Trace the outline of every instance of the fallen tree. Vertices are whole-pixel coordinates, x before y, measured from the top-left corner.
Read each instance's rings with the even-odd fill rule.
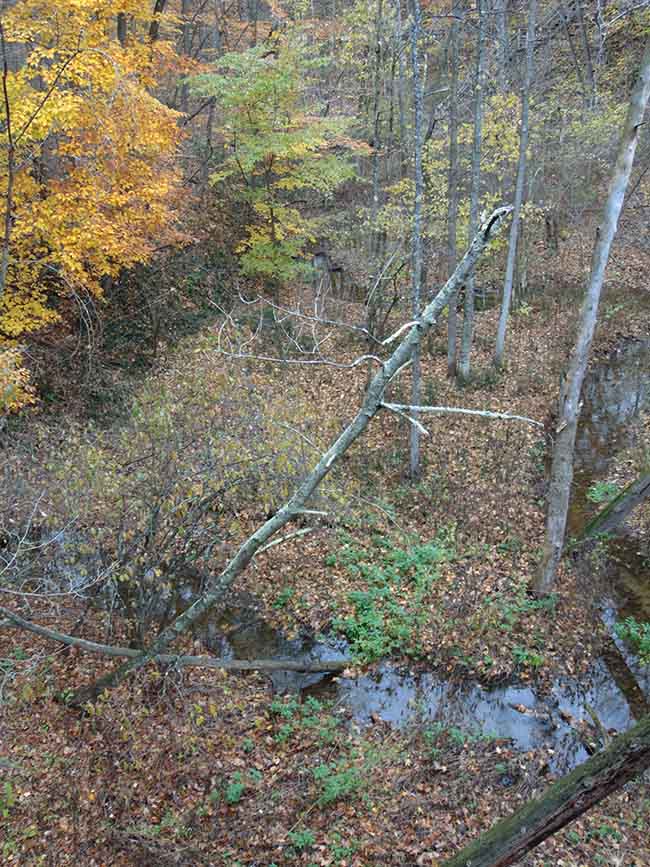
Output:
[[[355,441],[361,436],[377,413],[382,409],[402,414],[427,411],[427,407],[391,406],[384,398],[386,388],[399,373],[410,364],[422,341],[434,327],[440,314],[473,272],[477,262],[511,210],[511,206],[497,209],[483,222],[467,251],[446,283],[424,309],[419,317],[403,326],[382,344],[389,345],[404,335],[390,357],[384,361],[376,356],[363,356],[376,364],[378,369],[370,381],[358,411],[336,440],[323,454],[287,502],[245,540],[221,572],[200,596],[153,640],[149,647],[128,656],[127,661],[93,683],[77,690],[68,701],[73,707],[80,707],[96,699],[103,691],[116,687],[131,674],[155,660],[165,659],[167,648],[219,603],[238,577],[275,534],[304,512],[310,497]],[[486,411],[477,414],[493,418],[514,418],[508,414],[492,414]],[[432,408],[436,413],[444,408]]]
[[[590,521],[586,525],[580,536],[581,541],[599,534],[610,532],[624,522],[630,513],[650,496],[650,474],[646,473],[627,486]]]
[[[627,732],[615,738],[608,748],[592,757],[556,782],[539,798],[530,801],[511,816],[503,820],[452,858],[444,862],[440,867],[507,867],[518,862],[527,853],[596,804],[650,767],[650,716],[645,716],[643,720]]]
[[[186,655],[160,654],[155,657],[155,661],[181,667],[203,667],[237,671],[252,671],[257,670],[270,671],[327,672],[343,670],[353,662],[349,659],[319,662],[315,660],[277,657],[269,659],[256,659],[248,660],[224,659],[203,655]],[[56,641],[70,647],[77,647],[84,651],[116,658],[138,658],[142,651],[133,648],[102,644],[53,630],[25,619],[0,605],[0,613],[7,618],[5,624],[26,630],[45,638]]]

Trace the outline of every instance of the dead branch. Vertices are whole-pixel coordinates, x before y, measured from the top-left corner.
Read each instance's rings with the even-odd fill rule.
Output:
[[[351,664],[351,660],[327,661],[301,660],[293,658],[283,658],[248,660],[223,659],[207,656],[159,654],[154,658],[157,662],[183,667],[199,667],[238,671],[290,671],[313,672],[337,671],[342,670]],[[138,658],[142,651],[135,649],[98,643],[50,629],[23,618],[1,605],[0,612],[6,619],[0,625],[9,625],[26,630],[45,638],[56,641],[70,647],[78,647],[82,650],[116,658]]]

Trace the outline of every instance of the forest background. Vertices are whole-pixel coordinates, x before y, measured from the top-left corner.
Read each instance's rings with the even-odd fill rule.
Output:
[[[607,554],[600,538],[574,552],[573,541],[601,505],[648,473],[645,419],[602,477],[590,479],[568,517],[572,556],[549,563],[547,464],[564,425],[561,404],[601,213],[650,26],[647,3],[599,2],[347,3],[97,0],[18,0],[1,6],[0,428],[2,459],[3,721],[11,747],[0,802],[7,863],[95,863],[437,863],[545,786],[549,763],[539,752],[520,757],[509,745],[415,727],[405,733],[347,728],[327,702],[271,701],[263,674],[233,680],[201,669],[200,680],[150,666],[100,692],[112,675],[105,659],[16,632],[14,616],[112,647],[147,650],[209,593],[251,601],[259,616],[290,636],[306,630],[346,639],[348,670],[390,657],[489,684],[517,679],[549,685],[557,673],[583,671],[607,640],[597,610],[607,583]],[[640,125],[635,163],[607,273],[592,357],[597,361],[648,334],[648,136]],[[648,803],[638,782],[528,858],[530,863],[648,863]],[[426,338],[383,384],[376,417],[363,438],[332,459],[303,502],[285,511],[388,365],[387,359],[451,275],[446,309]],[[491,243],[475,267],[454,284],[457,264],[475,236]],[[648,654],[650,626],[633,616],[621,630],[636,649]],[[633,544],[644,553],[649,516],[642,506],[632,517]],[[215,649],[185,626],[174,652]],[[501,204],[514,209],[493,240],[484,220]],[[78,776],[75,792],[59,791],[62,772]],[[499,788],[516,765],[516,786]],[[458,781],[448,784],[447,767],[459,768]]]

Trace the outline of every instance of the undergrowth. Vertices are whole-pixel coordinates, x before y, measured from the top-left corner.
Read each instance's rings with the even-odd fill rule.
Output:
[[[387,537],[377,534],[371,537],[371,547],[365,549],[346,536],[339,551],[328,556],[326,566],[343,566],[351,576],[364,582],[367,589],[354,591],[348,594],[347,601],[353,611],[346,616],[335,617],[333,628],[344,635],[350,643],[352,656],[359,662],[369,663],[396,651],[418,657],[423,651],[418,635],[420,630],[428,621],[427,602],[433,585],[439,577],[438,565],[453,556],[453,538],[452,534],[442,535],[429,543],[415,544],[405,548],[395,547]]]

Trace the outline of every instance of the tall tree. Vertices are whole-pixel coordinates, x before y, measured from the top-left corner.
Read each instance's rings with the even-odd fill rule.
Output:
[[[3,94],[0,100],[0,118],[8,146],[0,148],[0,181],[5,207],[1,274],[4,287],[0,300],[0,331],[14,339],[59,319],[54,296],[68,296],[80,287],[98,297],[102,294],[102,278],[114,277],[123,269],[148,261],[157,247],[179,240],[174,213],[181,179],[172,163],[179,138],[176,116],[151,94],[166,45],[160,40],[155,48],[139,50],[148,33],[150,10],[136,0],[122,0],[121,10],[133,23],[133,45],[118,42],[114,9],[93,0],[59,0],[55,19],[46,0],[25,0],[2,13]],[[14,71],[6,63],[8,50],[22,45],[25,59]]]
[[[410,36],[411,48],[411,61],[414,97],[414,137],[415,191],[412,248],[412,313],[415,320],[419,317],[421,304],[421,287],[423,267],[423,241],[422,220],[424,196],[423,151],[423,85],[419,52],[419,43],[422,33],[420,0],[412,0],[412,23]],[[412,423],[410,433],[410,477],[417,480],[420,470],[420,431],[418,425]],[[420,346],[413,353],[411,403],[415,406],[420,405],[421,379]]]
[[[483,119],[485,58],[485,27],[484,0],[477,0],[476,8],[478,17],[477,26],[477,52],[474,83],[474,113],[469,226],[469,237],[473,237],[477,229],[479,218],[479,203],[481,176],[482,129]],[[460,381],[465,382],[469,380],[471,371],[471,353],[474,331],[475,285],[474,273],[471,273],[465,286],[463,325],[458,374]]]
[[[572,353],[566,379],[561,390],[550,477],[546,531],[542,562],[537,578],[535,588],[541,595],[550,592],[554,584],[563,548],[573,472],[573,456],[578,420],[581,407],[580,396],[598,315],[598,309],[605,272],[630,176],[639,135],[650,93],[650,42],[649,38],[642,58],[639,76],[633,91],[600,226],[596,229],[596,238],[592,259],[590,279],[581,310],[578,337]]]
[[[297,276],[307,268],[304,248],[315,231],[313,222],[303,214],[296,201],[298,193],[328,195],[353,174],[353,166],[338,153],[352,145],[349,140],[341,144],[346,123],[338,116],[311,116],[304,113],[301,95],[312,57],[310,48],[299,34],[290,34],[278,43],[272,57],[263,45],[224,55],[218,61],[219,72],[197,76],[192,83],[193,90],[203,96],[215,99],[220,107],[223,131],[229,145],[227,156],[212,177],[213,184],[220,184],[226,196],[231,191],[239,208],[244,205],[247,219],[246,236],[238,246],[243,270],[249,275],[261,275],[277,287],[282,282]]]
[[[508,55],[509,51],[508,36],[507,11],[508,0],[495,0],[493,10],[495,18],[497,42],[497,71],[499,90],[503,93],[507,90],[508,82]]]
[[[2,97],[4,113],[4,124],[6,139],[6,189],[4,199],[5,204],[4,225],[4,233],[2,243],[2,253],[0,261],[0,300],[4,294],[8,271],[13,217],[15,173],[15,149],[12,125],[12,113],[9,92],[9,69],[3,21],[0,18],[0,44],[2,55]]]
[[[457,257],[457,231],[459,196],[458,117],[458,63],[459,23],[457,16],[457,6],[455,3],[452,7],[452,18],[450,30],[448,59],[449,67],[450,90],[449,113],[449,155],[447,233],[447,262],[448,274],[452,273]],[[448,375],[453,378],[456,374],[458,318],[457,311],[458,297],[451,298],[448,313],[447,350],[447,361]]]
[[[382,31],[383,23],[383,0],[377,0],[375,16],[374,51],[374,68],[373,73],[371,118],[372,130],[372,187],[370,249],[370,261],[381,257],[382,234],[377,228],[377,220],[380,203],[380,166],[381,144],[381,100],[383,53]]]
[[[513,213],[509,242],[500,316],[497,334],[494,362],[497,368],[501,367],[505,349],[505,340],[511,304],[519,232],[526,174],[529,133],[529,113],[530,93],[533,77],[536,7],[536,0],[529,0],[527,37],[526,68],[521,93],[521,120],[519,142],[519,154]]]

